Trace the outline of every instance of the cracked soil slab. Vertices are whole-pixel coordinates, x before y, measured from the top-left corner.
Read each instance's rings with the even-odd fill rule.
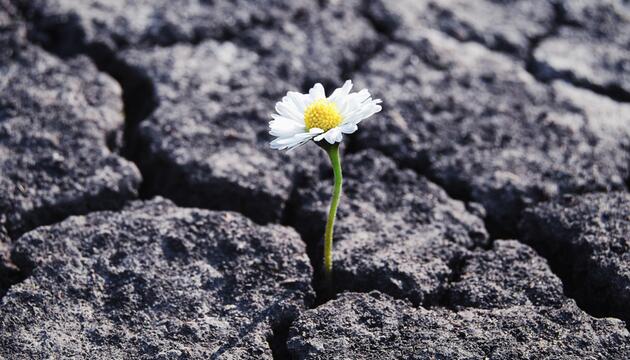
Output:
[[[452,267],[459,262],[468,250],[485,244],[488,237],[481,219],[467,210],[463,203],[452,199],[439,187],[409,170],[399,170],[393,161],[374,151],[364,151],[344,157],[344,190],[335,230],[333,257],[335,282],[341,289],[366,290],[376,289],[408,299],[415,303],[432,304],[439,301],[453,273]],[[297,187],[294,217],[291,222],[310,245],[312,258],[321,261],[323,241],[322,236],[329,204],[331,183],[329,166],[322,166],[319,175],[312,177],[310,181]]]
[[[630,299],[630,231],[630,196],[626,193],[610,193],[608,194],[590,194],[578,197],[568,196],[557,202],[544,203],[527,210],[520,226],[523,240],[549,259],[554,268],[566,282],[569,291],[581,305],[599,315],[619,317],[630,322],[630,310],[628,306]]]
[[[69,215],[119,207],[127,200],[136,197],[141,175],[134,165],[111,151],[120,146],[123,123],[121,89],[113,79],[97,71],[87,58],[80,57],[65,63],[25,41],[23,28],[16,26],[12,30],[0,33],[0,164],[0,223],[14,237],[37,226],[60,220]]]
[[[488,223],[493,233],[513,235],[522,209],[529,204],[557,197],[562,194],[625,188],[625,181],[630,175],[628,147],[630,143],[630,105],[613,102],[608,98],[559,82],[544,84],[537,81],[518,64],[508,57],[493,53],[477,44],[457,42],[431,30],[413,35],[415,39],[407,46],[392,44],[369,62],[358,83],[383,96],[386,111],[375,121],[365,122],[358,136],[358,147],[378,148],[402,164],[417,169],[439,183],[453,196],[481,203],[487,211]]]
[[[300,237],[291,229],[277,225],[259,226],[237,213],[178,208],[168,201],[159,198],[148,202],[134,202],[119,212],[98,212],[83,216],[75,216],[53,226],[40,228],[26,234],[16,241],[11,255],[14,261],[30,273],[27,279],[11,288],[0,305],[0,357],[11,359],[29,359],[53,356],[80,359],[106,358],[171,359],[175,358],[198,359],[218,358],[271,359],[270,341],[273,327],[290,321],[314,299],[309,280],[312,272]]]

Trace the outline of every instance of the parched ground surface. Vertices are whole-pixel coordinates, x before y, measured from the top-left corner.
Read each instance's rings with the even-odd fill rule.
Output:
[[[151,359],[630,359],[630,93],[630,4],[623,0],[518,0],[326,1],[86,0],[0,0],[0,359],[76,358]],[[303,91],[319,80],[329,91],[349,78],[384,101],[383,111],[367,121],[342,144],[345,181],[334,241],[335,288],[323,289],[321,279],[322,238],[333,174],[321,150],[311,144],[288,153],[270,150],[267,124],[275,103],[289,90]]]

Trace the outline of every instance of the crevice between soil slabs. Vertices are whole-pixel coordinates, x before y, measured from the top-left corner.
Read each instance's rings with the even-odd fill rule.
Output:
[[[138,165],[138,156],[137,131],[138,125],[152,113],[158,107],[158,101],[154,84],[151,78],[141,69],[129,65],[123,61],[111,47],[103,43],[93,42],[87,42],[85,34],[80,23],[80,19],[75,15],[71,14],[62,19],[52,18],[44,18],[41,14],[23,7],[19,9],[30,26],[28,36],[30,41],[62,59],[66,59],[81,55],[87,55],[101,72],[106,73],[118,82],[122,90],[123,109],[125,121],[121,140],[119,133],[110,133],[106,135],[106,141],[108,148]],[[140,198],[145,198],[143,190],[145,181],[144,176],[140,189]],[[138,166],[141,171],[144,167]],[[124,49],[123,44],[118,44]]]
[[[559,224],[552,222],[545,225],[543,219],[537,219],[532,213],[526,213],[520,222],[520,234],[518,240],[533,247],[540,256],[546,259],[552,272],[562,281],[564,295],[569,298],[574,299],[580,309],[595,318],[614,317],[625,321],[627,327],[630,331],[630,310],[613,299],[615,293],[610,284],[595,279],[608,279],[607,273],[593,264],[593,254],[586,244],[576,244],[572,246],[559,246],[559,239],[567,239],[567,237],[592,236],[594,235],[574,233],[569,230],[561,228]]]
[[[33,267],[27,263],[15,261],[11,258],[10,245],[10,239],[4,227],[0,226],[0,300],[4,297],[11,287],[22,282],[29,277]]]
[[[606,97],[618,102],[630,102],[630,93],[621,87],[613,84],[606,86],[602,86],[577,77],[572,71],[560,71],[551,68],[548,64],[536,60],[534,55],[541,43],[547,39],[557,35],[561,27],[576,28],[580,26],[567,18],[565,10],[560,2],[553,2],[554,18],[552,27],[545,33],[530,40],[528,54],[526,60],[526,70],[539,81],[546,83],[555,80],[563,80],[579,88],[585,89]]]
[[[86,47],[85,52],[97,66],[99,70],[106,73],[112,77],[120,84],[123,94],[123,105],[125,121],[123,133],[122,146],[120,154],[128,160],[136,164],[142,175],[142,181],[139,192],[139,198],[144,199],[149,197],[146,187],[146,167],[141,164],[139,154],[141,147],[137,130],[141,122],[151,115],[159,105],[156,88],[152,79],[145,71],[140,68],[129,65],[103,44],[93,44]]]
[[[555,2],[552,4],[553,14],[553,19],[552,26],[544,33],[534,37],[529,40],[527,56],[525,60],[525,69],[536,78],[539,80],[538,76],[537,63],[534,56],[536,50],[543,41],[557,34],[560,27],[564,22],[565,15],[564,14],[564,10],[561,4]]]
[[[309,259],[313,270],[312,286],[316,293],[316,297],[311,308],[315,308],[335,298],[340,294],[347,291],[363,293],[368,293],[372,291],[379,291],[395,298],[409,301],[415,306],[421,306],[429,308],[436,307],[442,307],[449,308],[448,291],[450,284],[458,281],[464,266],[468,257],[467,253],[462,253],[452,259],[446,264],[451,271],[444,281],[444,285],[433,292],[424,294],[422,300],[410,298],[409,292],[395,286],[390,279],[386,279],[377,272],[368,274],[364,277],[358,278],[355,274],[333,267],[333,283],[332,287],[326,285],[323,270],[323,224],[316,222],[302,223],[297,221],[296,215],[301,206],[298,190],[307,185],[308,179],[303,176],[295,180],[293,190],[286,205],[281,224],[294,228],[300,235],[306,246]],[[483,210],[479,204],[470,203],[466,205],[470,212],[479,212],[483,215]],[[492,247],[492,242],[466,250],[472,251],[481,249],[488,250]],[[404,283],[405,278],[401,278],[399,282]]]
[[[287,360],[291,359],[291,357],[287,345],[289,332],[292,322],[286,322],[272,327],[272,333],[271,338],[267,339],[272,352],[273,359],[278,360]]]

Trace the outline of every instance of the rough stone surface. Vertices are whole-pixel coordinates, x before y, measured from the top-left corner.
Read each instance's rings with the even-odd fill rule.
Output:
[[[630,359],[630,338],[621,321],[588,316],[613,316],[628,320],[628,293],[627,194],[583,195],[595,191],[627,190],[630,179],[630,120],[628,3],[624,0],[377,0],[263,1],[173,0],[0,0],[0,358],[130,358],[151,359],[230,358],[295,358]],[[344,195],[337,223],[334,252],[336,289],[379,293],[347,294],[307,312],[292,327],[287,350],[288,324],[308,306],[328,300],[331,293],[310,289],[321,285],[306,256],[320,269],[323,230],[333,177],[323,152],[312,144],[292,152],[270,151],[267,125],[275,103],[289,90],[304,90],[321,81],[329,92],[349,77],[384,101],[384,111],[361,124],[359,132],[343,139]],[[164,195],[179,205],[240,212],[254,222],[234,213],[179,208],[168,200],[126,203],[137,196]],[[512,239],[527,207],[520,237],[548,259],[551,267],[529,247]],[[306,246],[291,229],[254,223],[290,223],[303,235]],[[134,165],[115,154],[123,154],[142,170],[143,183]],[[64,220],[68,215],[110,210]],[[549,199],[561,202],[532,207]]]
[[[238,39],[234,39],[240,44],[258,53],[261,57],[261,65],[270,69],[278,76],[297,86],[302,86],[305,90],[317,82],[322,82],[328,87],[337,87],[350,76],[370,57],[380,49],[383,40],[363,15],[363,0],[331,0],[320,2],[320,6],[290,22],[276,23],[269,27],[261,28],[252,26]]]
[[[538,82],[520,66],[504,56],[490,52],[475,43],[459,43],[431,30],[411,35],[416,38],[412,47],[392,44],[370,61],[358,85],[365,85],[384,99],[386,110],[373,121],[364,123],[358,135],[358,147],[377,147],[401,163],[426,173],[455,196],[481,203],[487,209],[490,228],[500,234],[514,234],[522,208],[531,203],[556,197],[560,194],[624,188],[624,179],[629,177],[630,105],[616,103],[605,97],[558,82],[547,85]]]
[[[269,341],[273,326],[290,320],[311,301],[313,295],[310,286],[311,269],[302,243],[294,231],[278,225],[258,226],[237,213],[177,208],[168,201],[157,199],[147,202],[135,202],[119,212],[99,212],[70,218],[58,224],[29,232],[16,241],[11,257],[22,267],[30,269],[30,276],[23,282],[12,287],[2,301],[0,308],[0,357],[14,359],[46,358],[52,354],[79,359],[107,358],[172,359],[242,358],[271,359]]]
[[[11,0],[0,0],[0,31],[4,32],[11,28],[14,23],[18,21],[18,12],[10,1]]]
[[[195,43],[208,39],[220,41],[230,40],[261,55],[260,65],[267,68],[277,76],[290,81],[297,87],[309,86],[316,81],[337,85],[342,77],[361,63],[365,57],[377,50],[379,40],[376,32],[362,15],[362,0],[327,1],[323,2],[275,0],[262,3],[248,1],[162,0],[158,1],[104,0],[77,1],[71,0],[20,0],[27,16],[35,25],[34,37],[56,53],[66,55],[98,49],[97,57],[101,57],[103,48],[110,52],[127,48],[144,48],[154,45],[172,45],[178,43]]]
[[[455,276],[446,285],[445,307],[436,307],[431,309],[412,307],[409,303],[394,299],[377,291],[369,294],[343,293],[339,298],[304,313],[293,324],[289,333],[288,349],[295,359],[359,358],[364,359],[398,358],[497,359],[530,359],[547,358],[580,359],[586,358],[623,359],[630,355],[630,335],[618,319],[597,319],[589,316],[563,295],[561,282],[551,271],[546,262],[527,246],[513,240],[497,240],[489,250],[479,249],[468,252]]]
[[[553,1],[543,0],[534,1],[530,0],[483,0],[479,1],[455,0],[444,1],[428,0],[409,0],[397,1],[379,0],[368,2],[367,11],[375,23],[398,39],[406,39],[409,32],[422,31],[427,27],[438,29],[461,41],[474,41],[494,50],[506,52],[521,58],[525,59],[531,47],[531,42],[547,33],[554,27],[555,16]]]
[[[541,204],[526,211],[520,229],[524,241],[530,244],[546,257],[565,281],[569,291],[581,305],[599,315],[614,316],[630,321],[630,261],[630,196],[626,193],[612,193],[608,194],[591,194],[578,197],[567,197],[557,202]]]
[[[41,39],[62,53],[73,53],[82,44],[102,44],[113,50],[130,46],[159,45],[170,45],[177,42],[192,42],[207,38],[227,38],[235,36],[248,27],[254,25],[288,21],[314,7],[316,3],[308,1],[297,1],[275,0],[265,2],[264,11],[260,9],[261,3],[245,0],[229,1],[181,0],[92,0],[84,1],[64,0],[16,0],[19,5],[36,24],[41,31],[39,35],[48,37]]]
[[[139,159],[148,178],[147,188],[149,192],[163,194],[183,204],[240,211],[260,222],[279,221],[299,169],[311,167],[306,158],[322,158],[316,148],[308,147],[287,155],[269,149],[268,120],[274,103],[289,90],[299,90],[302,85],[317,80],[336,86],[340,86],[342,73],[359,62],[362,52],[372,52],[377,42],[375,32],[353,11],[357,5],[354,1],[330,4],[315,16],[303,16],[290,23],[272,24],[263,30],[253,26],[232,42],[205,41],[197,45],[180,44],[168,48],[136,49],[123,52],[119,57],[129,67],[153,83],[157,107],[139,129],[140,153]]]
[[[336,222],[334,252],[335,282],[340,288],[357,290],[376,289],[410,299],[414,303],[431,304],[439,302],[453,272],[452,267],[459,262],[467,250],[486,243],[487,235],[481,219],[467,211],[463,203],[450,199],[442,189],[409,170],[399,170],[392,161],[375,151],[364,151],[344,158],[344,191]],[[331,189],[330,167],[322,165],[320,178],[312,177],[310,183],[297,186],[294,218],[292,222],[311,246],[311,257],[321,262],[322,236],[327,214]]]
[[[270,149],[268,130],[269,115],[277,99],[290,89],[288,84],[276,80],[257,65],[258,56],[229,42],[223,43],[208,41],[197,46],[179,45],[168,48],[156,48],[150,51],[131,50],[124,53],[123,57],[129,64],[153,79],[158,106],[150,116],[140,124],[138,132],[141,170],[146,174],[148,191],[165,195],[179,203],[209,208],[238,210],[260,222],[279,221],[292,188],[292,181],[300,165],[309,165],[303,160],[322,158],[315,146],[304,147],[288,154]]]
[[[315,309],[305,312],[293,325],[289,334],[288,349],[295,359],[332,359],[341,358],[364,359],[399,359],[416,358],[461,359],[536,359],[540,358],[559,359],[623,359],[630,356],[630,335],[619,320],[593,318],[580,311],[572,301],[557,308],[538,308],[527,305],[492,310],[478,309],[468,309],[457,312],[446,310],[430,310],[412,307],[407,303],[376,292],[368,294],[348,293]]]
[[[533,249],[514,240],[496,240],[490,250],[478,249],[467,256],[458,272],[456,277],[449,285],[446,303],[453,308],[472,307],[486,309],[492,309],[523,305],[544,306],[559,306],[568,300],[562,293],[562,283],[551,271],[545,260],[536,254]]]
[[[11,241],[6,231],[7,230],[0,226],[0,300],[11,286],[22,279],[22,274],[18,267],[11,261],[10,257]]]
[[[630,102],[630,4],[623,0],[564,0],[562,4],[564,23],[555,34],[544,39],[535,50],[534,55],[536,73],[543,78],[564,78],[583,86],[596,89]]]
[[[118,146],[123,124],[121,88],[109,77],[97,71],[88,59],[81,57],[65,63],[24,41],[22,31],[14,29],[0,36],[0,163],[0,223],[14,237],[36,226],[59,220],[68,215],[99,209],[120,207],[125,200],[135,197],[140,178],[137,168],[109,150]]]

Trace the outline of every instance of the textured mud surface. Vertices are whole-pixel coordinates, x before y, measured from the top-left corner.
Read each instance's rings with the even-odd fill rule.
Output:
[[[67,357],[207,358],[211,356],[271,358],[269,342],[273,327],[291,320],[313,299],[310,285],[311,269],[298,235],[292,230],[277,225],[262,227],[235,213],[177,208],[168,201],[158,199],[148,202],[135,202],[119,212],[97,212],[87,216],[73,217],[51,227],[43,227],[20,238],[14,245],[11,256],[20,266],[29,268],[31,274],[26,281],[13,287],[4,298],[0,313],[2,356],[10,359],[19,354],[25,358],[40,358],[59,350]]]
[[[12,359],[50,358],[231,359],[435,358],[464,359],[629,359],[630,244],[628,239],[630,166],[630,5],[624,0],[574,0],[265,1],[0,0],[0,357]],[[349,78],[384,101],[384,111],[361,123],[358,133],[345,138],[342,146],[345,180],[334,245],[335,287],[325,292],[321,279],[322,236],[333,176],[322,151],[312,144],[288,153],[270,150],[267,123],[276,103],[289,90],[305,91],[317,80],[331,90]]]
[[[543,40],[533,54],[537,63],[536,68],[539,75],[546,78],[567,78],[585,87],[609,94],[624,101],[630,101],[630,65],[627,54],[630,40],[630,11],[627,2],[610,0],[602,1],[575,1],[567,0],[562,2],[561,13],[561,22],[553,35]]]
[[[542,204],[527,211],[521,224],[524,241],[530,244],[551,261],[552,265],[566,277],[568,291],[586,307],[601,315],[609,315],[613,313],[627,321],[630,321],[630,310],[627,305],[630,300],[630,240],[627,236],[630,232],[630,196],[625,193],[612,193],[608,194],[592,194],[579,197],[567,197],[558,203]]]
[[[595,319],[583,312],[574,302],[563,295],[561,282],[551,271],[545,262],[529,247],[514,241],[497,240],[491,249],[472,252],[464,261],[459,276],[450,283],[446,291],[448,300],[446,308],[413,307],[410,303],[394,299],[379,292],[342,294],[339,298],[304,313],[293,324],[289,333],[288,348],[294,358],[303,359],[356,358],[451,358],[455,359],[486,358],[502,359],[527,358],[607,358],[622,359],[630,356],[630,337],[622,321],[615,319]]]
[[[135,165],[111,152],[119,148],[124,123],[120,86],[107,75],[99,72],[86,57],[79,57],[65,63],[36,47],[25,42],[22,31],[17,30],[3,35],[0,39],[2,50],[0,61],[0,167],[0,225],[5,227],[13,237],[40,225],[57,221],[70,214],[119,207],[127,200],[135,197],[140,181],[140,175]]]
[[[488,239],[482,219],[470,213],[461,202],[449,198],[441,188],[411,171],[398,169],[393,161],[374,151],[363,151],[346,158],[344,165],[346,191],[340,208],[333,259],[336,265],[335,278],[340,289],[364,290],[376,289],[408,299],[417,304],[436,304],[441,301],[445,290],[457,267],[469,249],[485,245]],[[312,250],[311,258],[320,259],[323,242],[318,234],[323,234],[332,179],[325,179],[331,170],[323,166],[321,179],[315,176],[311,178],[311,184],[302,184],[297,191],[297,203],[301,205],[294,215],[294,224]]]
[[[630,142],[630,106],[560,82],[541,84],[520,65],[504,55],[493,53],[477,44],[461,44],[437,32],[426,29],[417,33],[413,46],[389,45],[368,63],[360,78],[371,88],[383,89],[383,100],[389,104],[382,121],[367,123],[360,135],[360,147],[376,147],[408,166],[425,172],[453,194],[483,204],[487,211],[490,224],[498,233],[512,235],[521,211],[528,204],[556,197],[563,193],[622,189],[629,174],[629,159],[627,149]]]
[[[298,359],[362,358],[369,359],[392,358],[504,359],[551,358],[579,359],[584,358],[627,358],[630,354],[628,333],[621,322],[604,319],[595,319],[584,315],[573,303],[569,302],[558,308],[537,308],[529,306],[518,306],[495,310],[468,309],[457,312],[438,309],[415,308],[400,300],[376,292],[367,294],[348,293],[314,310],[307,311],[291,328],[288,345],[291,355]]]

